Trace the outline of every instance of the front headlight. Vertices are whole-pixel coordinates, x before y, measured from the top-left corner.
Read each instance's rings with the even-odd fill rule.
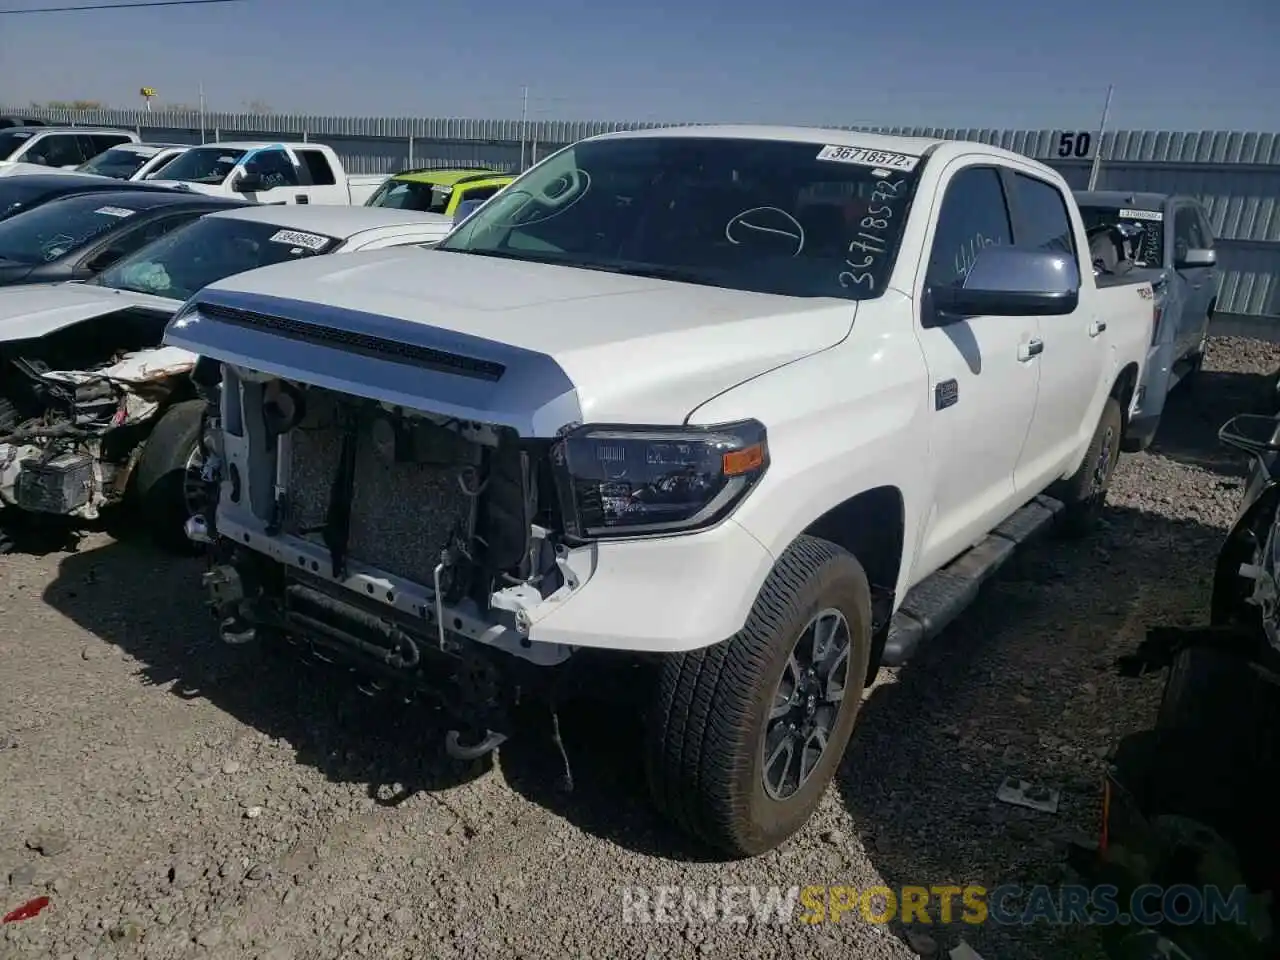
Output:
[[[577,539],[599,539],[692,532],[713,525],[729,514],[755,486],[769,465],[766,429],[758,421],[750,420],[713,427],[652,427],[596,425],[580,426],[556,441],[551,451],[567,536]]]

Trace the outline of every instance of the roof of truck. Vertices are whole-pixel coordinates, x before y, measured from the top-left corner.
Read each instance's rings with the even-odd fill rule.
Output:
[[[274,225],[284,228],[313,231],[335,237],[346,238],[367,230],[398,226],[452,224],[452,219],[443,215],[390,208],[336,205],[284,204],[278,205],[258,204],[225,211],[220,211],[209,216],[247,220]]]
[[[940,138],[911,137],[843,129],[808,127],[735,124],[709,124],[692,126],[666,127],[612,132],[589,138],[593,140],[606,139],[664,137],[723,138],[810,142],[817,144],[827,144],[857,146],[873,150],[902,151],[917,155],[948,141]],[[1001,148],[975,144],[989,150],[1001,152]]]
[[[476,181],[503,178],[513,179],[515,175],[485,168],[418,168],[399,172],[392,175],[392,179],[404,181],[435,184],[446,186],[453,186],[465,181]]]
[[[1078,206],[1087,206],[1122,207],[1154,211],[1162,210],[1167,202],[1171,199],[1171,195],[1151,192],[1103,191],[1074,191]]]
[[[945,148],[951,157],[968,153],[978,153],[1017,162],[1038,165],[1058,176],[1052,168],[1028,156],[996,146],[973,141],[923,137],[914,137],[847,129],[790,126],[709,124],[677,127],[663,127],[607,133],[588,138],[593,140],[633,138],[718,138],[796,142],[861,148],[872,151],[895,152],[921,157],[939,148]]]

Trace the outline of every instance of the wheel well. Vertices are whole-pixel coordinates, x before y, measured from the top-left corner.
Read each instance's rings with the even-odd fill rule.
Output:
[[[896,487],[882,486],[865,491],[838,504],[813,522],[804,532],[836,544],[853,554],[864,568],[871,588],[877,629],[884,627],[891,612],[903,553],[905,511],[901,492]]]
[[[1127,426],[1131,402],[1137,386],[1138,376],[1138,367],[1136,363],[1130,363],[1122,369],[1111,389],[1110,396],[1118,401],[1124,421]]]

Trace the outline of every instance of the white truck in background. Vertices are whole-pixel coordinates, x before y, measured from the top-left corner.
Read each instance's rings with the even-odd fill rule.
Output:
[[[192,147],[165,166],[162,176],[149,181],[157,184],[173,186],[214,195],[240,197],[256,202],[272,204],[363,205],[385,179],[386,175],[347,175],[341,160],[331,146],[315,143],[247,142],[233,141]]]
[[[1151,341],[1153,304],[1150,282],[1095,281],[1080,213],[1062,176],[1037,161],[984,144],[803,128],[707,126],[605,134],[557,151],[460,221],[436,249],[289,263],[231,276],[196,293],[169,326],[164,341],[220,363],[223,381],[210,462],[219,491],[216,511],[190,533],[215,545],[206,584],[226,642],[290,639],[376,676],[373,689],[437,691],[460,722],[445,740],[451,755],[475,759],[519,731],[510,708],[535,690],[591,690],[600,654],[652,662],[655,685],[631,684],[647,716],[645,764],[655,802],[681,827],[732,857],[775,848],[806,823],[840,764],[865,687],[881,663],[898,664],[959,614],[1018,545],[1052,523],[1082,533],[1099,517]]]

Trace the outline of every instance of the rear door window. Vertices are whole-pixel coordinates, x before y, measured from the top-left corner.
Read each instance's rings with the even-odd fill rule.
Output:
[[[337,181],[331,166],[323,151],[303,149],[296,151],[299,155],[308,172],[312,185],[322,186],[335,185]]]
[[[1014,172],[1013,177],[1017,193],[1019,214],[1016,246],[1026,249],[1067,254],[1076,257],[1076,249],[1071,222],[1061,190],[1053,184],[1031,176]]]

